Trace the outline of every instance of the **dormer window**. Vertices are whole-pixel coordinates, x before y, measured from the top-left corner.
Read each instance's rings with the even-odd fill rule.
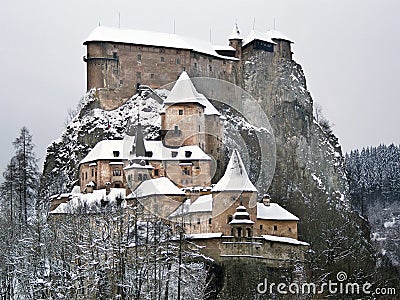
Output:
[[[153,156],[153,152],[151,151],[146,151],[145,154],[146,157],[152,157]]]
[[[183,115],[184,112],[183,109],[179,109],[179,113],[178,111],[179,115]]]
[[[177,157],[178,153],[177,151],[171,151],[171,156],[173,157]]]
[[[192,151],[185,151],[185,157],[187,158],[191,157],[192,153]]]
[[[113,151],[113,157],[119,157],[120,153],[119,151]]]

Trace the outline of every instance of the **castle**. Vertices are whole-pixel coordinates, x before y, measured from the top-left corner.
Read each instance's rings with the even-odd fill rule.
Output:
[[[215,46],[209,42],[172,34],[97,26],[84,42],[88,51],[84,59],[87,66],[87,90],[96,89],[102,108],[111,110],[119,106],[136,93],[138,84],[145,83],[152,88],[157,88],[177,80],[178,76],[184,71],[191,77],[210,77],[225,80],[242,87],[243,83],[242,64],[251,57],[261,51],[267,54],[267,60],[283,59],[292,60],[291,40],[281,33],[275,30],[264,32],[253,30],[247,36],[243,38],[236,23],[229,38],[229,45]]]
[[[226,79],[239,79],[238,72],[241,62],[253,51],[265,51],[271,54],[271,60],[275,57],[291,59],[290,40],[282,36],[271,38],[272,33],[261,34],[254,31],[243,41],[236,25],[226,47],[207,48],[202,44],[173,35],[139,33],[131,31],[98,27],[85,42],[88,47],[88,89],[96,88],[103,107],[109,109],[134,93],[135,79],[156,88],[180,75],[163,103],[161,114],[161,140],[145,140],[139,118],[134,132],[130,132],[123,140],[105,140],[98,143],[79,164],[79,186],[70,194],[54,197],[52,201],[51,214],[56,215],[68,213],[79,204],[107,206],[105,199],[121,195],[118,205],[136,206],[139,202],[144,210],[160,217],[169,222],[182,224],[186,237],[205,247],[203,252],[217,259],[229,257],[251,257],[271,261],[272,267],[294,259],[303,260],[308,244],[297,240],[297,230],[298,218],[276,203],[272,203],[269,196],[258,197],[258,191],[249,178],[238,149],[231,149],[231,157],[225,169],[222,163],[224,124],[225,119],[206,97],[197,91],[190,78],[189,73]],[[155,57],[166,59],[170,66],[159,67],[154,61]],[[132,65],[128,72],[129,61],[137,55],[137,64]],[[221,170],[221,176],[215,176],[215,170]],[[141,76],[132,76],[140,72]]]

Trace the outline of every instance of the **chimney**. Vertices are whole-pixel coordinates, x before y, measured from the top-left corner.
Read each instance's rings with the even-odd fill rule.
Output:
[[[111,186],[111,182],[107,181],[105,184],[106,190],[106,191],[107,196],[110,192]]]
[[[262,200],[265,206],[270,206],[270,195],[268,194],[264,194],[263,198]]]
[[[87,184],[86,185],[86,190],[85,188],[86,193],[93,193],[94,187],[95,185],[93,181],[91,181]]]

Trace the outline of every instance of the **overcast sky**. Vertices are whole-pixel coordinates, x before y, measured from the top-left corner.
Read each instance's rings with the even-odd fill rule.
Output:
[[[399,117],[400,111],[399,89],[400,85],[400,63],[399,59],[400,39],[400,0],[342,0],[216,1],[132,1],[74,0],[65,1],[35,0],[2,0],[0,14],[1,104],[0,117],[1,134],[0,171],[4,169],[13,152],[12,141],[17,137],[22,126],[27,126],[33,135],[37,155],[42,161],[47,145],[60,136],[63,130],[68,108],[74,108],[85,91],[86,81],[85,64],[82,59],[85,54],[85,47],[81,43],[98,24],[117,27],[119,12],[121,27],[166,32],[173,32],[174,19],[176,33],[207,40],[211,37],[213,44],[225,44],[236,19],[243,35],[249,34],[255,19],[255,28],[260,31],[273,28],[275,18],[276,28],[294,40],[294,59],[302,65],[306,75],[308,87],[315,101],[321,105],[326,116],[334,125],[334,132],[338,136],[344,151],[382,143],[400,143]]]

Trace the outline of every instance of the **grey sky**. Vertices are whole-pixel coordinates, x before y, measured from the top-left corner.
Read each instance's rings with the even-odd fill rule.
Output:
[[[1,5],[0,16],[1,47],[0,52],[2,70],[0,77],[2,86],[0,90],[1,107],[0,120],[2,146],[0,152],[0,170],[2,171],[13,152],[11,143],[17,136],[21,127],[26,124],[33,135],[38,157],[43,158],[46,146],[61,135],[68,108],[74,108],[85,91],[85,65],[82,58],[86,51],[81,41],[100,23],[106,26],[118,26],[118,13],[121,13],[121,27],[158,31],[172,32],[175,19],[176,33],[203,39],[212,38],[213,44],[225,44],[236,19],[244,36],[251,30],[255,17],[255,29],[262,31],[273,28],[275,18],[276,28],[294,40],[294,59],[303,66],[313,99],[322,105],[324,114],[335,124],[334,129],[345,151],[360,147],[382,143],[400,143],[399,119],[400,103],[398,94],[400,61],[398,55],[400,44],[400,2],[396,0],[334,0],[226,1],[131,1],[77,0],[61,1],[39,0],[4,0]]]

